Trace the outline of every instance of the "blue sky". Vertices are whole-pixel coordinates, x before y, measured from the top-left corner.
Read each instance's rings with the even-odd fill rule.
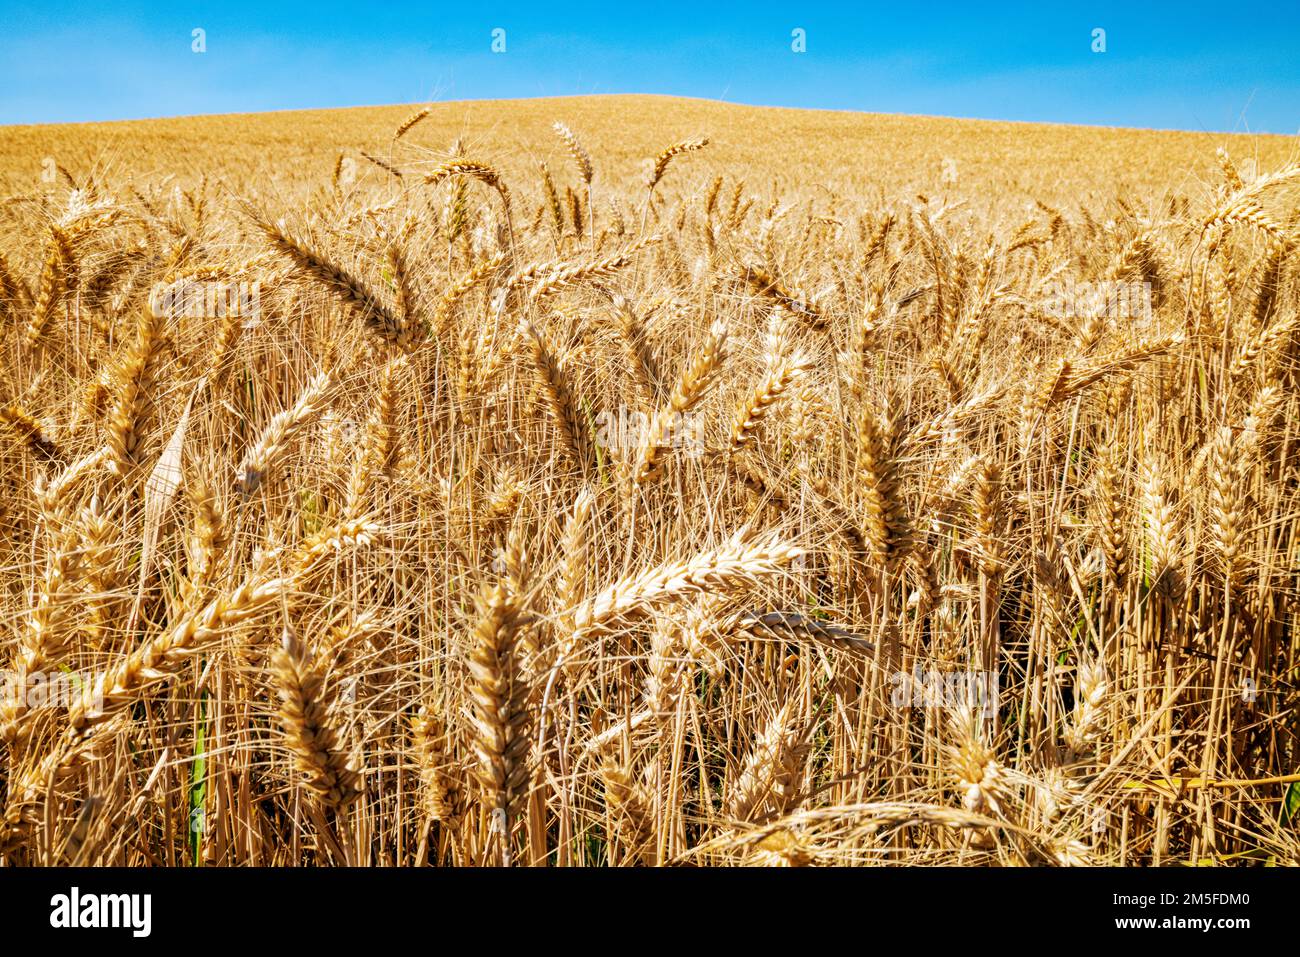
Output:
[[[466,99],[636,92],[684,95],[754,104],[1199,130],[1300,132],[1300,0],[1247,9],[1215,4],[1068,3],[946,4],[888,4],[610,2],[550,5],[362,0],[175,2],[0,3],[0,123],[54,122]],[[191,52],[193,29],[205,30],[206,53]],[[792,52],[792,29],[805,30],[806,53]],[[492,30],[505,30],[505,53],[492,53]],[[1092,52],[1095,28],[1105,29],[1105,52]]]

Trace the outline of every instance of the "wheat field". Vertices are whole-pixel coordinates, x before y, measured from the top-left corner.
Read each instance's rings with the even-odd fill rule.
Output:
[[[0,317],[3,321],[0,669],[0,860],[9,865],[1222,865],[1299,863],[1300,359],[1300,167],[1293,139],[765,109],[656,97],[591,97],[0,128]]]

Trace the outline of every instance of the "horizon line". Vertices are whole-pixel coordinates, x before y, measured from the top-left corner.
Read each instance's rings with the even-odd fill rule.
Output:
[[[1156,133],[1216,135],[1239,137],[1276,137],[1286,139],[1300,138],[1300,129],[1292,133],[1280,133],[1264,131],[1132,126],[1098,123],[1034,120],[857,109],[837,107],[793,106],[650,92],[620,92],[504,97],[463,97],[452,100],[416,100],[382,103],[324,106],[290,107],[276,109],[122,117],[110,119],[22,123],[0,123],[0,130],[134,123],[162,122],[166,121],[350,110],[372,110],[406,106],[435,108],[477,103],[500,103],[645,97],[765,110],[845,114],[867,117],[890,117],[949,120],[961,122],[1041,127],[1058,127]]]

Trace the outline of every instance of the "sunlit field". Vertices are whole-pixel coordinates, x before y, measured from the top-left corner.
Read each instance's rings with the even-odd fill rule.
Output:
[[[0,584],[0,861],[21,865],[1223,865],[1300,863],[1300,582],[1299,150],[1294,139],[758,108],[662,97],[609,96],[0,128]]]

